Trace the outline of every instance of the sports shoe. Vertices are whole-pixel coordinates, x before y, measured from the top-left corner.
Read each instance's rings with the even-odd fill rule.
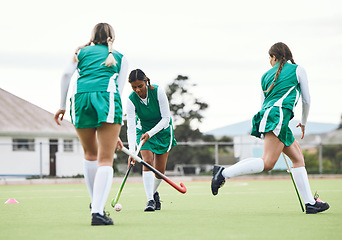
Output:
[[[218,193],[218,189],[223,186],[225,182],[225,178],[222,174],[222,171],[226,168],[216,165],[214,165],[213,172],[213,176],[211,184],[211,190],[213,195],[217,195]]]
[[[317,201],[316,199],[316,203],[314,205],[308,204],[310,203],[306,204],[305,203],[306,210],[306,214],[314,214],[325,211],[326,210],[330,208],[329,204],[321,201]]]
[[[155,203],[155,210],[161,210],[161,204],[159,194],[158,192],[155,192],[153,196]]]
[[[149,200],[146,205],[146,206],[144,210],[146,212],[155,211],[155,207],[156,205],[154,200]]]
[[[92,220],[91,225],[95,226],[96,225],[114,225],[113,220],[106,215],[106,214],[105,212],[103,216],[98,213],[92,213]]]

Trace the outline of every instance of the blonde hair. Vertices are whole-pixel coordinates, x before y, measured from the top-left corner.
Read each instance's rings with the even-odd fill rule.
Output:
[[[108,56],[105,61],[100,65],[104,64],[107,67],[114,66],[118,63],[117,62],[114,57],[113,52],[113,43],[115,39],[115,34],[114,30],[110,24],[106,23],[99,23],[97,24],[96,24],[92,31],[91,38],[89,42],[81,46],[80,46],[75,50],[74,61],[77,62],[79,61],[77,56],[80,50],[85,47],[91,45],[92,43],[96,45],[103,45],[108,46]]]

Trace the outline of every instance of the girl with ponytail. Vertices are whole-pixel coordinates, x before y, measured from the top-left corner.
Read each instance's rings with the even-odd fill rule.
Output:
[[[71,98],[71,105],[70,110],[71,120],[74,125],[84,151],[84,176],[90,196],[91,204],[90,204],[92,216],[91,225],[113,225],[113,220],[106,215],[103,210],[112,184],[113,172],[113,162],[115,149],[120,150],[123,146],[119,136],[122,120],[122,107],[120,94],[121,94],[124,86],[128,68],[125,56],[112,48],[115,37],[113,27],[106,23],[98,23],[94,28],[89,42],[77,48],[72,61],[64,73],[61,80],[61,97],[60,108],[56,113],[54,117],[57,124],[60,125],[66,110],[66,102],[67,94],[71,78],[77,69],[77,78]]]
[[[264,139],[264,149],[262,158],[251,157],[241,161],[227,168],[216,165],[214,166],[211,187],[213,195],[218,195],[218,190],[225,182],[225,180],[236,176],[272,170],[283,151],[291,159],[293,166],[291,172],[299,192],[305,204],[307,214],[322,212],[329,208],[329,204],[321,201],[317,201],[312,195],[305,166],[304,157],[299,144],[295,139],[289,125],[290,120],[294,117],[294,109],[300,96],[302,97],[302,116],[301,121],[296,127],[300,127],[302,132],[301,139],[303,139],[310,106],[310,97],[307,78],[305,70],[300,66],[296,65],[293,59],[292,54],[288,46],[282,42],[278,42],[269,49],[269,57],[272,68],[262,76],[261,83],[263,98],[262,108],[253,118],[251,135]]]
[[[77,56],[78,56],[79,51],[85,47],[92,45],[90,44],[99,45],[104,45],[108,47],[108,55],[104,63],[106,67],[115,66],[117,62],[116,61],[113,54],[113,43],[115,39],[115,34],[113,29],[112,26],[106,23],[98,23],[94,28],[92,32],[91,38],[89,42],[81,46],[80,46],[75,50],[74,61],[77,62],[79,61]]]
[[[144,161],[153,166],[160,172],[164,174],[166,166],[169,152],[177,143],[174,135],[172,122],[168,99],[163,89],[157,85],[152,85],[149,79],[142,70],[138,69],[131,71],[128,79],[133,91],[129,96],[127,103],[127,135],[130,151],[135,152],[136,146],[143,142],[140,152]],[[149,212],[157,210],[161,210],[161,204],[158,191],[157,191],[162,179],[155,175],[154,173],[144,166],[142,176],[147,199],[147,203],[145,207],[144,211]],[[130,156],[129,163],[134,160]]]

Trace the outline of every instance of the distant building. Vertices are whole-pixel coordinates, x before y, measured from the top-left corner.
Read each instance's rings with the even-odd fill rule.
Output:
[[[68,120],[63,120],[61,127],[55,123],[53,114],[10,93],[0,88],[0,176],[39,176],[41,175],[54,177],[71,176],[79,174],[83,174],[82,162],[83,150],[79,142],[74,126]]]

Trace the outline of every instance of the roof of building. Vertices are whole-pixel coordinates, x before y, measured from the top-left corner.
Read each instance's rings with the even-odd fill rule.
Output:
[[[51,113],[31,103],[0,88],[0,136],[46,136],[50,137],[67,136],[73,137],[76,136],[76,131],[70,121],[63,120],[61,126],[57,125],[54,120],[54,114]]]

